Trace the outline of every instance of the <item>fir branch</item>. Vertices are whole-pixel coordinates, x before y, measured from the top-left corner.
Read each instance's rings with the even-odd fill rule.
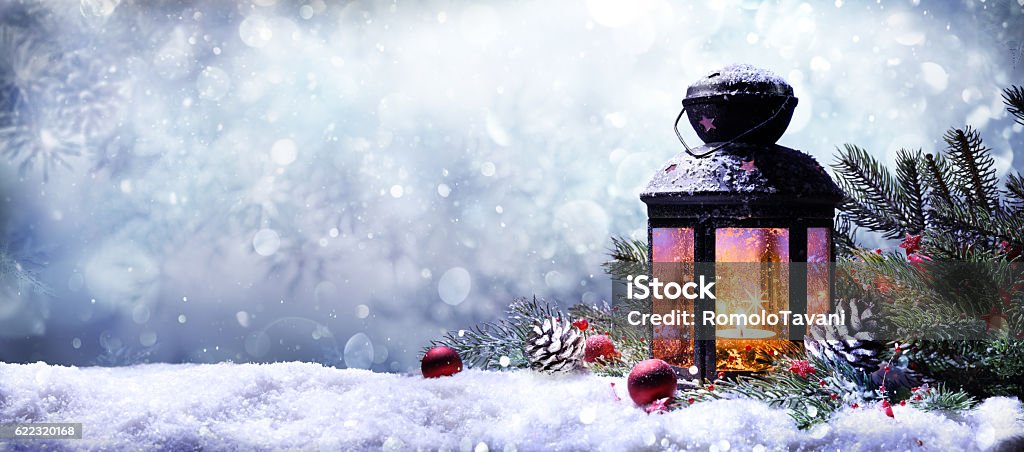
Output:
[[[899,220],[903,208],[897,193],[892,175],[875,159],[866,150],[847,143],[840,152],[838,161],[832,165],[839,180],[839,184],[846,194],[841,207],[858,225],[883,234],[887,238],[893,239],[902,237],[904,232]]]
[[[979,209],[972,209],[968,206],[958,204],[954,204],[935,209],[935,215],[936,221],[942,223],[946,230],[934,231],[938,234],[948,234],[961,241],[969,240],[984,248],[993,248],[1001,239],[1016,244],[1024,243],[1024,219],[1019,215],[1008,214],[1002,211],[990,212]]]
[[[601,265],[607,273],[614,279],[619,280],[624,280],[630,275],[648,274],[648,247],[646,242],[634,239],[630,239],[622,237],[612,237],[612,246],[608,251],[608,255],[612,260]]]
[[[996,395],[1007,395],[1019,397],[1024,393],[1024,384],[1019,377],[1024,374],[1024,341],[1011,339],[999,339],[992,341],[919,341],[909,345],[907,354],[909,358],[923,374],[935,376],[957,391],[963,391],[975,397],[988,397]]]
[[[506,319],[480,324],[469,329],[446,333],[442,339],[431,342],[430,347],[442,345],[454,348],[467,367],[492,370],[500,370],[508,368],[528,368],[528,362],[523,352],[525,340],[534,323],[538,319],[549,317],[562,317],[562,313],[553,305],[535,296],[531,299],[523,297],[515,299],[509,306]],[[501,366],[501,357],[509,357],[509,366]]]
[[[947,132],[944,137],[948,147],[948,153],[952,162],[955,186],[965,198],[968,204],[988,213],[994,213],[999,209],[998,182],[994,165],[995,161],[990,154],[990,150],[985,147],[979,133],[968,125],[963,129],[953,129]]]
[[[839,257],[850,257],[857,248],[855,237],[856,235],[856,229],[855,225],[846,212],[842,212],[835,218],[833,233],[833,240],[836,246]]]
[[[954,201],[953,193],[950,187],[952,182],[949,176],[949,166],[945,159],[941,156],[936,157],[931,154],[924,154],[925,159],[924,163],[925,171],[925,179],[927,183],[931,188],[929,202],[931,206],[942,205],[952,205]]]
[[[923,175],[920,170],[922,155],[920,150],[914,152],[904,149],[900,149],[897,154],[896,161],[896,179],[901,198],[905,201],[901,206],[901,224],[907,233],[914,235],[920,234],[926,227],[926,194],[923,183]]]
[[[1018,174],[1008,174],[1006,182],[1006,189],[1005,194],[1006,200],[1005,204],[1012,214],[1019,215],[1024,212],[1024,179]]]
[[[968,393],[961,390],[954,390],[948,389],[946,385],[940,383],[933,387],[924,386],[912,392],[911,396],[907,401],[909,405],[923,411],[932,411],[959,412],[973,408],[977,403],[976,399]]]
[[[25,293],[33,292],[45,295],[53,294],[49,287],[37,278],[34,272],[28,270],[10,254],[7,253],[7,244],[0,244],[0,283],[4,283],[11,284],[18,292]]]
[[[676,408],[689,406],[691,400],[695,402],[708,400],[746,398],[761,401],[773,407],[784,409],[797,423],[799,427],[805,429],[818,423],[827,421],[834,412],[843,407],[854,403],[863,404],[867,401],[880,399],[880,395],[873,389],[874,385],[869,375],[841,360],[822,359],[808,355],[806,363],[813,367],[813,372],[802,375],[791,370],[794,359],[783,359],[766,374],[754,376],[740,376],[733,380],[717,380],[711,385],[706,385],[698,389],[683,391],[677,399]]]
[[[1018,124],[1024,125],[1024,88],[1015,85],[1003,90],[1002,96],[1008,112],[1012,114]]]

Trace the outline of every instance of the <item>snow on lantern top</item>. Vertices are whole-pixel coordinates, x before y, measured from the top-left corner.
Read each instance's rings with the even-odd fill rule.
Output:
[[[641,198],[646,204],[733,203],[751,203],[763,200],[769,202],[837,204],[842,199],[842,192],[820,164],[811,156],[800,151],[777,145],[759,145],[747,143],[729,143],[704,158],[696,158],[684,152],[679,153],[659,168],[641,194]],[[693,150],[699,153],[713,147],[706,144]]]
[[[687,90],[685,98],[682,102],[690,123],[698,135],[705,143],[722,142],[736,142],[760,144],[773,144],[782,136],[789,124],[798,101],[791,85],[774,73],[746,64],[734,64],[712,72],[691,85]]]

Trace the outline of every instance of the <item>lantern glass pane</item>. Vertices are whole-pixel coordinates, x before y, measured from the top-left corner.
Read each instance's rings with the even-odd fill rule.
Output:
[[[807,309],[809,314],[827,314],[831,311],[830,300],[830,284],[829,273],[831,258],[831,228],[808,228],[807,261],[808,268],[807,277]]]
[[[732,320],[741,317],[748,319],[762,314],[775,314],[789,309],[789,230],[785,228],[718,228],[716,232],[715,264],[716,282],[716,319],[731,315],[737,315],[726,322],[716,321],[716,369],[724,371],[765,371],[768,367],[757,357],[763,353],[787,352],[795,346],[788,340],[788,327],[782,322],[754,325]]]
[[[690,228],[653,228],[651,241],[653,262],[652,276],[663,282],[676,282],[680,284],[693,280],[694,244],[694,230]],[[673,325],[653,326],[652,354],[656,358],[664,360],[672,365],[687,368],[694,364],[693,341],[693,326]],[[652,313],[662,315],[677,312],[693,312],[693,301],[682,298],[675,300],[652,300]]]

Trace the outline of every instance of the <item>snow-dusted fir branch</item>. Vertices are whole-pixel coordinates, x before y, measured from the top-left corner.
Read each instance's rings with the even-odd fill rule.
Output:
[[[35,292],[46,294],[50,292],[49,288],[37,278],[32,272],[28,270],[12,256],[6,251],[6,247],[0,243],[0,284],[5,284],[15,289],[18,293]]]
[[[525,341],[533,325],[537,320],[550,317],[561,318],[563,313],[555,306],[535,296],[531,298],[524,297],[515,299],[507,308],[507,318],[479,324],[469,329],[449,332],[439,340],[431,342],[431,347],[441,345],[450,347],[457,351],[463,362],[472,368],[495,370],[514,368],[526,368],[529,364],[524,352]]]
[[[675,403],[675,408],[684,408],[695,403],[708,400],[745,398],[758,400],[774,407],[785,409],[802,429],[820,422],[827,421],[832,413],[844,406],[863,406],[880,398],[873,386],[869,375],[841,360],[829,360],[813,357],[802,359],[787,357],[774,362],[772,370],[761,376],[740,376],[734,380],[718,379],[697,389],[682,392]]]
[[[920,341],[912,344],[907,353],[907,358],[916,364],[919,371],[923,373],[942,377],[947,386],[962,387],[974,395],[980,397],[999,395],[1020,396],[1024,391],[1019,377],[1024,374],[1024,341],[1003,338],[990,341]]]
[[[623,237],[612,237],[612,246],[608,251],[608,256],[612,259],[601,265],[614,280],[626,280],[627,276],[643,274],[647,273],[648,265],[648,247],[647,242]]]

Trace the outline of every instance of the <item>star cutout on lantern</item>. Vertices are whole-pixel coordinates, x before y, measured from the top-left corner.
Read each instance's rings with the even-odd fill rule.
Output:
[[[699,122],[703,128],[707,131],[711,130],[716,128],[713,122],[715,118],[709,118],[705,116],[702,116],[702,118]]]
[[[748,161],[744,161],[741,165],[741,169],[747,172],[751,172],[756,170],[758,169],[755,164],[755,161],[752,159]]]

